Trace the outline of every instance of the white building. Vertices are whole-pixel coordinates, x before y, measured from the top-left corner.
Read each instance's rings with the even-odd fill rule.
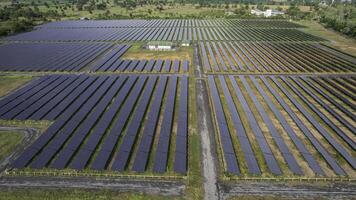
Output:
[[[251,15],[252,14],[259,16],[270,17],[279,15],[284,14],[284,12],[276,10],[268,9],[266,11],[262,11],[258,9],[252,9],[251,11]]]
[[[276,10],[268,9],[264,12],[264,16],[266,17],[270,17],[279,15],[283,15],[284,13],[284,12]]]
[[[173,50],[173,48],[174,46],[172,42],[160,41],[152,41],[147,43],[147,49],[151,50],[162,51]]]
[[[258,15],[256,16],[264,15],[264,11],[262,11],[258,9],[252,9],[251,12],[251,14]]]
[[[181,42],[181,46],[188,47],[191,45],[191,41],[189,40],[184,40]]]

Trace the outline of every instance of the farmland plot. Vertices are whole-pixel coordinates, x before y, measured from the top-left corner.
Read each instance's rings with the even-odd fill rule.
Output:
[[[352,91],[356,90],[352,84],[355,79],[346,77],[326,77],[328,78],[297,76],[245,76],[241,75],[235,76],[231,75],[227,76],[221,75],[217,76],[209,75],[208,80],[212,104],[218,131],[217,140],[219,147],[221,164],[227,173],[239,176],[275,176],[292,177],[296,176],[319,177],[355,177],[356,160],[355,156],[355,97]]]
[[[107,170],[117,172],[130,172],[175,173],[186,174],[188,158],[188,77],[173,75],[169,76],[121,75],[102,76],[74,75],[49,75],[36,80],[0,101],[1,109],[1,119],[40,119],[55,120],[52,125],[12,163],[12,167],[19,169],[25,168],[38,169],[49,168],[58,169],[93,170],[100,171]]]

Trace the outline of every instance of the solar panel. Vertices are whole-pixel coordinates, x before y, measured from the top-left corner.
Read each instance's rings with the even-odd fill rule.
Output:
[[[318,141],[310,131],[305,125],[285,102],[279,94],[274,90],[265,77],[261,76],[260,77],[260,78],[279,103],[293,120],[303,133],[309,140],[313,145],[319,152],[334,171],[336,173],[342,175],[340,174],[345,174],[344,170],[340,167],[334,159],[330,156],[328,152]]]
[[[8,43],[0,46],[0,70],[3,71],[77,71],[81,69],[104,51],[110,48],[113,45],[108,43],[107,44],[99,43],[95,44],[73,43]]]

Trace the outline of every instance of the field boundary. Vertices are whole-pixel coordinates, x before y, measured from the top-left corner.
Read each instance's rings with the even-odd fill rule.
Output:
[[[29,172],[17,170],[5,170],[5,174],[8,176],[25,176],[29,177],[36,176],[41,176],[43,177],[47,176],[70,177],[89,177],[112,178],[129,179],[136,178],[134,179],[161,180],[186,180],[188,176],[174,176],[168,175],[170,176],[164,175],[160,176],[156,175],[130,175],[116,174],[94,173],[90,173],[84,172],[86,173],[76,172],[62,172],[58,171],[58,172],[54,171],[48,172]]]

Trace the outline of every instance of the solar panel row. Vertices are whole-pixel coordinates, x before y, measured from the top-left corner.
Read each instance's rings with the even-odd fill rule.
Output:
[[[75,41],[153,41],[213,41],[285,41],[325,41],[322,38],[305,33],[297,29],[265,29],[255,28],[247,29],[236,27],[156,27],[129,27],[127,28],[89,28],[82,29],[78,28],[44,29],[36,29],[30,32],[20,34],[3,38],[7,41],[56,41],[60,42]]]
[[[313,84],[309,79],[303,78],[301,79],[311,88],[315,91],[321,96],[328,101],[338,109],[344,112],[345,113],[344,111],[348,111],[345,114],[353,119],[354,115],[350,114],[352,113],[350,112],[341,105],[333,98],[328,95],[324,92],[318,87]],[[346,120],[346,119],[336,112],[335,112],[329,108],[328,108],[322,104],[323,107],[328,110],[328,112],[332,115],[339,121],[348,129],[352,132],[355,133],[356,131],[355,127]]]
[[[245,76],[239,75],[239,78],[242,82],[248,94],[249,95],[258,111],[264,122],[267,126],[270,134],[277,146],[288,166],[293,173],[300,175],[304,174],[303,173],[299,165],[289,149],[283,140],[282,136],[281,135],[278,131],[276,127],[273,123],[271,119],[270,119],[262,105],[252,91],[251,87],[249,85],[244,77]]]
[[[272,87],[265,77],[260,77],[263,82],[266,86],[283,108],[293,120],[302,132],[308,139],[314,147],[323,157],[327,163],[333,170],[336,174],[341,175],[345,175],[344,171],[336,161],[322,145],[305,124],[296,114],[283,99],[277,91],[273,88]],[[286,95],[290,93],[284,93]]]
[[[184,76],[183,76],[180,83],[180,95],[179,93],[180,103],[178,113],[178,123],[177,128],[176,145],[175,152],[174,167],[174,171],[184,174],[186,173],[187,169],[187,163],[188,141],[188,77]]]
[[[95,43],[93,44],[77,43],[8,43],[6,44],[0,45],[0,71],[78,71],[82,69],[102,53],[110,48],[113,44],[105,43]]]
[[[250,173],[253,174],[257,175],[261,174],[261,172],[255,156],[254,155],[252,147],[241,120],[240,115],[236,109],[233,99],[227,85],[224,77],[223,76],[219,76],[220,83],[223,90],[224,96],[226,99],[227,103],[233,123],[234,126],[236,130],[236,134],[240,142],[239,143],[244,154],[245,159]]]
[[[313,112],[315,112],[326,124],[354,150],[356,149],[356,143],[346,134],[333,122],[315,106],[305,97],[301,95],[301,98]],[[292,80],[305,92],[330,113],[335,113],[332,115],[336,116],[340,116],[319,98],[301,83],[300,81],[293,78]]]
[[[171,140],[172,135],[171,135],[173,124],[173,119],[175,108],[174,110],[176,96],[177,86],[177,76],[172,76],[170,79],[169,83],[168,90],[167,89],[168,94],[166,102],[167,102],[164,107],[164,110],[162,124],[159,134],[159,138],[156,150],[156,155],[154,160],[153,171],[157,173],[162,173],[166,171],[167,164],[168,158],[169,147]]]
[[[308,164],[310,168],[314,171],[315,174],[320,175],[325,175],[324,171],[322,170],[320,166],[307,149],[300,138],[298,138],[297,134],[293,129],[286,119],[282,114],[276,107],[269,96],[266,93],[258,82],[253,76],[249,76],[249,77],[258,91],[263,97],[264,101],[268,104],[269,107],[280,122],[282,126],[285,130],[300,153],[304,158]]]
[[[356,165],[356,159],[344,149],[344,147],[335,140],[333,138],[323,126],[310,114],[306,111],[304,107],[303,107],[293,98],[289,95],[286,96],[290,99],[290,100],[308,120],[328,142],[331,146],[333,146],[338,153],[355,169]],[[295,87],[288,82],[286,81],[285,77],[281,77],[281,78],[286,85],[296,94],[311,108],[313,108],[312,110],[320,114],[320,112],[305,99],[304,95],[299,92],[299,91],[295,89]],[[279,88],[282,88],[282,86],[278,81],[278,80],[273,77],[272,76],[272,80],[277,84]],[[287,91],[284,89],[281,90],[286,94]]]
[[[224,159],[226,166],[226,171],[233,174],[239,175],[240,171],[236,157],[229,130],[227,124],[222,105],[220,100],[219,95],[214,78],[213,76],[208,76],[210,90],[213,103],[213,107],[215,111],[217,121],[218,121],[219,132],[220,140],[222,147],[224,155]]]
[[[264,157],[265,162],[269,170],[274,174],[278,175],[282,174],[281,170],[273,153],[260,127],[255,117],[248,104],[246,99],[243,94],[235,79],[231,74],[229,78],[235,91],[237,97],[248,119],[249,123],[250,126],[254,134],[260,149]]]
[[[343,59],[341,53],[336,54],[327,50],[329,48],[325,46],[320,49],[318,45],[302,43],[283,43],[261,42],[200,42],[199,45],[201,52],[202,59],[207,71],[222,72],[237,72],[241,71],[262,72],[355,72],[355,62]],[[355,99],[356,97],[348,92],[348,94],[351,98]],[[343,93],[347,92],[344,88],[339,88]],[[209,50],[207,55],[206,48]],[[212,70],[210,66],[214,67]]]
[[[82,20],[60,21],[53,22],[38,26],[36,28],[107,28],[130,27],[199,27],[220,26],[227,27],[231,26],[245,28],[298,28],[303,27],[299,25],[288,21],[278,20],[255,20],[251,19],[247,20],[243,19],[226,19],[222,20],[216,19],[212,20],[192,19],[152,19],[150,20],[88,20],[84,21]]]
[[[189,62],[186,60],[180,61],[176,59],[172,61],[168,59],[164,60],[159,59],[157,60],[152,59],[148,60],[121,60],[120,57],[123,54],[119,52],[119,56],[116,55],[112,57],[108,56],[105,56],[101,59],[96,62],[90,71],[102,71],[137,72],[149,72],[156,73],[160,72],[167,73],[177,73],[181,72],[184,73],[189,72]],[[125,47],[125,51],[127,50]]]
[[[302,158],[316,175],[325,177],[326,173],[322,168],[319,159],[315,159],[316,154],[307,147],[303,137],[308,139],[310,143],[333,171],[336,175],[346,175],[345,171],[341,165],[345,165],[331,153],[326,145],[330,145],[353,169],[355,160],[350,153],[350,149],[354,150],[354,142],[351,136],[329,119],[314,103],[309,101],[306,95],[308,95],[324,108],[330,107],[310,90],[319,89],[313,85],[317,84],[316,78],[296,77],[288,78],[284,76],[256,76],[249,75],[248,79],[242,75],[235,76],[229,75],[227,81],[225,76],[210,75],[208,78],[211,97],[219,131],[219,137],[227,172],[237,174],[233,172],[234,166],[246,166],[249,173],[254,174],[259,174],[266,169],[260,169],[260,162],[265,162],[268,169],[272,174],[282,174],[281,165],[286,165],[293,174],[301,175],[305,173],[299,159]],[[304,122],[305,118],[323,138],[325,142],[320,140]],[[301,100],[324,123],[321,124],[318,119],[311,115],[297,99]],[[286,113],[300,130],[299,134],[285,115]],[[276,161],[275,155],[280,155],[285,160],[285,164]],[[332,112],[344,121],[348,121],[330,108],[326,112]],[[341,81],[341,85],[349,84],[352,79],[346,77],[347,81]],[[324,126],[329,126],[335,135],[331,134]],[[343,97],[352,98],[346,93],[342,93]],[[305,117],[301,118],[295,110],[296,109]],[[292,104],[288,104],[282,96],[286,97]],[[231,165],[231,159],[236,161],[236,165]],[[275,116],[271,118],[268,108]],[[255,157],[261,153],[264,157]],[[329,81],[322,84],[333,84]],[[283,81],[284,86],[280,83],[279,79]],[[346,144],[339,143],[342,139]],[[277,120],[281,127],[277,127]],[[240,119],[247,118],[245,122]],[[342,86],[346,91],[347,86]],[[234,150],[239,148],[241,152]],[[268,79],[272,80],[273,86]],[[291,149],[295,148],[298,153]],[[219,79],[217,83],[215,77]],[[262,86],[258,80],[262,81]],[[351,123],[349,128],[353,128]],[[302,132],[303,136],[298,135]]]
[[[17,115],[24,108],[32,109],[35,114],[50,102],[58,102],[51,107],[61,106],[61,111],[55,112],[56,120],[41,136],[12,163],[12,167],[17,168],[29,167],[39,169],[46,167],[59,169],[70,168],[78,170],[88,169],[101,170],[111,169],[117,171],[131,170],[128,164],[133,161],[132,170],[142,172],[147,171],[147,164],[149,160],[155,161],[159,158],[165,159],[165,163],[159,163],[160,171],[153,169],[154,172],[166,172],[168,163],[168,151],[174,151],[174,171],[181,173],[186,173],[187,163],[188,126],[187,121],[188,93],[188,80],[186,76],[170,76],[106,75],[94,76],[84,75],[51,75],[37,79],[1,101],[0,105],[5,105],[4,112],[10,105],[15,106],[14,112],[6,112],[8,117]],[[170,144],[171,137],[176,134],[176,138],[186,139],[178,146]],[[178,101],[180,120],[174,120],[175,104]],[[165,123],[159,123],[160,113],[164,113],[163,118]],[[156,152],[152,151],[154,144],[154,140],[158,141]],[[176,132],[172,127],[174,123],[180,124]],[[47,116],[51,111],[45,110],[40,116]],[[161,132],[155,137],[157,129]],[[179,98],[175,91],[180,91]],[[169,86],[165,93],[167,81]],[[63,97],[60,93],[65,93]]]

